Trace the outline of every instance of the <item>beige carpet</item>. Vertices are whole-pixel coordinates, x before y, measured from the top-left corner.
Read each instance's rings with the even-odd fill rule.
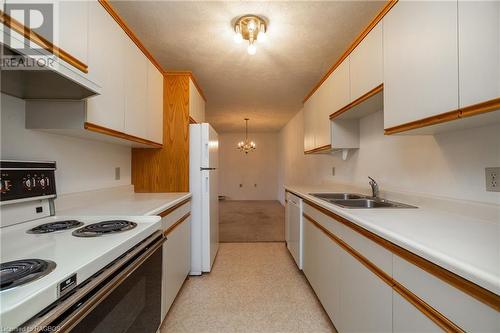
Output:
[[[287,250],[284,243],[226,243],[221,245],[212,272],[199,277],[190,277],[185,283],[165,320],[160,333],[225,332],[270,332],[334,332],[334,328],[302,273],[298,270]]]
[[[284,241],[284,208],[279,201],[246,201],[226,200],[220,201],[219,210],[219,238],[220,242],[277,242]]]

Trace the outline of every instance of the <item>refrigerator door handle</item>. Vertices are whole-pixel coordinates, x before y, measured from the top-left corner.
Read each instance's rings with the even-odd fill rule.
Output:
[[[200,171],[209,170],[216,170],[216,168],[208,168],[200,167]]]

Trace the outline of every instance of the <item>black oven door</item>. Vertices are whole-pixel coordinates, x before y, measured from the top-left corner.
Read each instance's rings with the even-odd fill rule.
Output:
[[[160,247],[99,304],[70,331],[73,333],[135,333],[139,332],[150,333],[156,332],[160,324],[161,316],[161,285],[162,263],[162,251]]]
[[[159,230],[147,239],[119,258],[57,302],[21,327],[28,332],[35,331],[53,332],[90,333],[156,333],[161,323],[162,245],[165,239]]]

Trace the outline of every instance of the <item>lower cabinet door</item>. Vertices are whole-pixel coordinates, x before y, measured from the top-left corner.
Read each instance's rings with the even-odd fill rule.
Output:
[[[393,332],[412,332],[416,333],[431,332],[442,332],[441,328],[428,318],[420,311],[417,308],[407,301],[400,295],[397,292],[393,291]]]
[[[163,269],[162,292],[162,319],[164,319],[173,302],[184,282],[190,270],[190,260],[191,256],[190,251],[190,222],[190,218],[188,218],[174,229],[167,237],[167,239],[163,245]]]
[[[341,317],[340,324],[337,328],[340,332],[392,332],[392,288],[366,267],[346,251],[342,251],[340,267],[341,273],[340,300]]]
[[[332,321],[333,324],[338,328],[340,317],[340,264],[341,248],[332,240],[304,217],[303,233],[304,241],[303,254],[303,270],[309,282],[313,288],[322,305]]]

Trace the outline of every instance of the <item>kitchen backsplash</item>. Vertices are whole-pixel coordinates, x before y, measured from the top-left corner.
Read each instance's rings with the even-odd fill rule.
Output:
[[[367,175],[377,179],[381,189],[427,195],[500,204],[500,193],[489,192],[485,191],[485,167],[500,166],[500,124],[442,133],[432,136],[391,135],[387,136],[383,134],[383,112],[379,111],[360,120],[360,150],[351,152],[347,160],[343,161],[338,153],[333,155],[303,155],[303,112],[299,111],[280,132],[280,168],[278,197],[283,201],[282,184],[321,184],[337,182],[369,187]],[[332,167],[335,167],[335,176],[332,176]]]

